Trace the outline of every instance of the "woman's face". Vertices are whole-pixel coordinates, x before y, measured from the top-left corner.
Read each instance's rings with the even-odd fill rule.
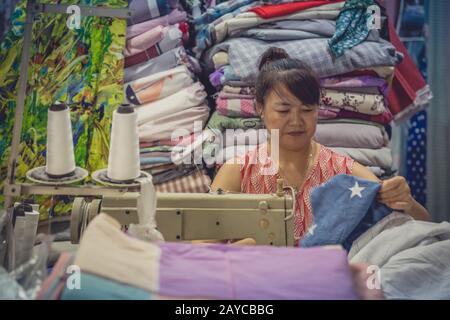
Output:
[[[257,111],[261,114],[266,127],[269,131],[275,129],[279,129],[280,148],[291,151],[299,151],[309,147],[311,140],[315,135],[318,112],[317,106],[306,106],[283,86],[278,90],[272,90],[266,97],[264,106],[257,105]]]

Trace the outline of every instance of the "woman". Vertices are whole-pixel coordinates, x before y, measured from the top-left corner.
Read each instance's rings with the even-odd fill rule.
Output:
[[[379,191],[378,200],[393,209],[403,211],[416,219],[429,221],[430,217],[426,209],[413,199],[408,185],[405,179],[399,176],[387,180],[381,181],[369,170],[349,157],[338,154],[314,141],[320,95],[320,86],[318,78],[311,68],[298,60],[290,58],[284,50],[270,47],[262,56],[259,67],[260,72],[256,82],[256,110],[260,115],[268,131],[279,129],[279,149],[278,174],[265,174],[258,154],[270,154],[271,146],[270,141],[247,153],[244,157],[229,161],[221,167],[211,187],[212,191],[220,190],[249,193],[275,193],[277,179],[283,179],[285,184],[292,186],[297,190],[296,207],[295,236],[299,240],[312,223],[312,215],[310,201],[310,194],[313,188],[323,183],[338,174],[349,174],[369,180],[379,181],[383,184]]]

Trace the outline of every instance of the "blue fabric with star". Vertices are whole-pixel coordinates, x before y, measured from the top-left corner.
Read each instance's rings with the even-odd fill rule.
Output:
[[[300,242],[300,247],[308,247],[328,245],[342,245],[348,252],[353,242],[363,233],[379,221],[392,212],[392,209],[376,201],[377,193],[381,187],[380,183],[348,175],[341,174],[334,177],[325,183],[315,188],[311,193],[311,200],[313,216],[313,224]]]

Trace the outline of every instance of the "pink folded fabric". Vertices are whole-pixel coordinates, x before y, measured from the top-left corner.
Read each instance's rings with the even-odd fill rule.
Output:
[[[231,93],[225,92],[221,91],[220,93],[219,91],[218,97],[222,99],[254,99],[255,97],[254,95],[250,95]]]
[[[163,39],[169,29],[169,27],[157,26],[131,39],[127,39],[126,46],[124,53],[125,57],[133,56],[155,45]]]
[[[149,30],[154,28],[158,26],[163,26],[163,27],[181,22],[186,21],[187,17],[187,13],[178,9],[174,9],[171,13],[165,16],[154,19],[149,20],[138,24],[127,27],[127,39],[130,39],[148,31]]]
[[[254,100],[250,99],[223,99],[219,97],[216,101],[216,109],[219,114],[225,116],[231,117],[248,118],[257,116],[255,108]]]
[[[340,109],[331,107],[327,108],[319,107],[318,113],[319,119],[331,119],[336,118],[339,113]]]

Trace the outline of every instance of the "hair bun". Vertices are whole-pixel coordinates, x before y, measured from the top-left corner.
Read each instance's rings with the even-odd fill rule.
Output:
[[[285,59],[289,58],[289,56],[285,50],[281,48],[273,47],[271,47],[265,51],[260,58],[259,69],[260,70],[267,64],[278,60]]]

